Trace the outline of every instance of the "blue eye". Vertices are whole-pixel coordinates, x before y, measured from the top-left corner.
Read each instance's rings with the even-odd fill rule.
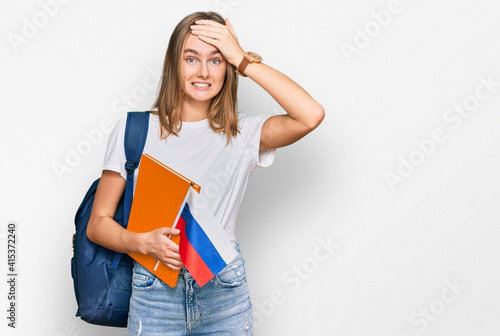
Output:
[[[216,65],[220,63],[221,61],[218,59],[213,59],[212,61],[211,59],[211,64]]]
[[[185,60],[189,63],[191,63],[191,64],[196,62],[196,61],[193,57],[189,57]]]

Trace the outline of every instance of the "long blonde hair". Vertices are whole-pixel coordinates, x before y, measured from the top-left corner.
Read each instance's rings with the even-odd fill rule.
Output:
[[[173,135],[177,136],[182,126],[181,110],[184,94],[182,83],[182,77],[179,70],[185,42],[191,32],[190,26],[195,24],[195,21],[203,19],[208,20],[212,20],[225,25],[223,17],[217,13],[213,12],[196,12],[187,16],[177,24],[171,36],[165,57],[160,87],[158,95],[153,107],[156,111],[150,111],[155,114],[158,114],[161,127],[161,138],[166,139],[169,135]],[[209,110],[208,117],[208,121],[211,128],[214,132],[225,134],[229,143],[233,137],[237,135],[238,131],[237,98],[237,91],[238,79],[233,65],[226,61],[226,75],[223,86],[218,94],[212,99]]]

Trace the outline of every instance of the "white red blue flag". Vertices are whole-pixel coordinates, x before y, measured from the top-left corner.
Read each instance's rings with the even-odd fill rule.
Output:
[[[238,255],[234,245],[230,241],[226,233],[199,194],[190,188],[176,226],[180,231],[180,237],[179,250],[181,258],[186,268],[201,288]]]

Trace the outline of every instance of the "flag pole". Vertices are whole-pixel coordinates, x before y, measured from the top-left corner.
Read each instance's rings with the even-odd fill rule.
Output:
[[[194,184],[192,181],[190,184],[190,186],[187,192],[184,200],[178,212],[177,216],[171,229],[173,229],[175,228],[183,210],[189,196],[192,188]],[[156,271],[158,266],[159,266],[160,260],[158,260],[154,268],[154,271]],[[168,236],[169,240],[171,236],[171,234],[170,233]]]

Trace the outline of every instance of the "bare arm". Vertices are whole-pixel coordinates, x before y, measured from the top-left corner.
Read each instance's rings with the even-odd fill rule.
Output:
[[[282,147],[291,144],[300,139],[313,130],[321,123],[325,115],[323,107],[295,82],[280,72],[262,63],[250,63],[244,73],[269,93],[281,106],[288,114],[270,117],[263,126],[261,135],[260,150]],[[237,67],[243,58],[244,52],[240,46],[235,32],[228,19],[226,19],[226,26],[210,20],[203,20],[197,21],[195,26],[192,26],[192,33],[198,36],[201,40],[218,48],[224,56],[227,61]]]
[[[87,235],[89,239],[95,243],[115,251],[123,253],[134,253],[149,254],[166,264],[169,267],[175,270],[181,269],[183,265],[180,258],[178,245],[170,240],[167,236],[170,234],[178,234],[180,230],[165,228],[161,228],[150,232],[142,233],[136,233],[126,230],[113,219],[117,206],[126,186],[126,182],[120,174],[112,171],[104,170],[96,192],[94,202],[87,229]]]
[[[280,105],[288,113],[284,115],[278,115],[270,117],[263,125],[260,142],[260,150],[270,149],[282,147],[292,144],[312,131],[320,124],[324,117],[325,113],[323,107],[318,103],[304,90],[296,83],[288,77],[280,72],[262,63],[251,63],[246,67],[245,74],[252,79],[269,93]]]

